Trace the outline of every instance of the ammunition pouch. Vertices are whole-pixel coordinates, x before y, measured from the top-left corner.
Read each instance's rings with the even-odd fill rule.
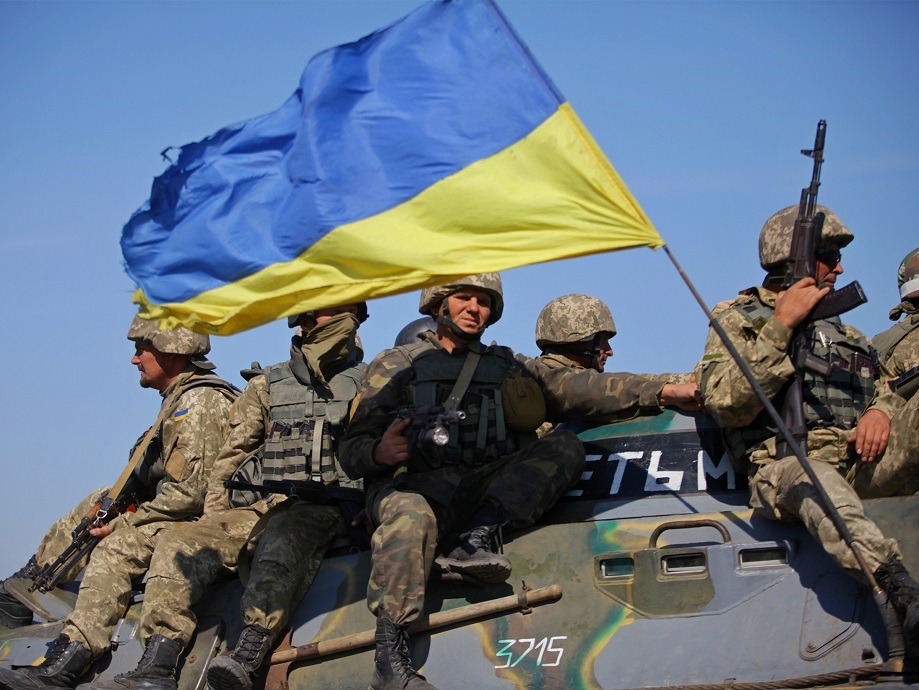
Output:
[[[515,432],[522,433],[535,432],[546,420],[546,403],[542,390],[536,380],[525,375],[521,368],[513,367],[509,372],[501,386],[500,392],[502,399],[506,427]]]

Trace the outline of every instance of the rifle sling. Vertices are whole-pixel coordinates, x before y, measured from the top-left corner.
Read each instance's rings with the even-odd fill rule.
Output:
[[[146,450],[156,435],[154,431],[164,420],[173,403],[185,389],[179,386],[171,395],[168,400],[163,401],[160,412],[154,423],[149,429],[135,449],[128,463],[109,492],[110,497],[117,498],[124,489],[145,455]]]
[[[472,380],[478,363],[480,359],[479,353],[470,350],[468,353],[462,369],[448,398],[445,405],[445,409],[447,413],[454,413],[458,411],[460,403],[468,388]]]

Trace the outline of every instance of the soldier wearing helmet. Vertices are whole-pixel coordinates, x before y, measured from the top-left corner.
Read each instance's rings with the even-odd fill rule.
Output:
[[[815,253],[815,275],[798,281],[786,289],[782,286],[797,210],[797,206],[782,209],[766,221],[759,239],[760,261],[767,274],[761,286],[746,289],[716,317],[764,390],[780,409],[789,383],[796,371],[789,352],[795,332],[806,338],[811,357],[802,371],[806,445],[813,469],[859,544],[862,554],[905,621],[914,648],[919,650],[919,587],[903,569],[896,541],[886,538],[864,512],[859,497],[842,474],[848,469],[875,462],[884,452],[897,404],[894,392],[876,387],[874,352],[867,338],[835,316],[811,321],[808,316],[820,300],[834,288],[838,276],[843,272],[841,252],[854,237],[838,217],[824,207],[817,207],[826,217]],[[827,516],[821,500],[814,500],[815,490],[794,455],[783,455],[772,424],[758,398],[713,330],[709,333],[705,353],[695,370],[706,408],[722,426],[725,442],[735,461],[749,467],[751,502],[756,512],[772,519],[800,519],[833,559],[856,579],[862,578],[860,564],[835,530],[821,530]]]
[[[919,491],[919,455],[915,452],[919,444],[919,395],[915,394],[919,363],[919,247],[908,253],[900,264],[897,275],[898,286],[901,302],[889,312],[891,320],[898,322],[888,330],[875,336],[871,341],[878,353],[881,369],[878,392],[895,391],[893,415],[890,420],[890,433],[887,448],[876,463],[854,465],[852,483],[861,497],[870,497],[911,494]]]
[[[576,482],[586,462],[583,446],[574,434],[566,430],[538,440],[534,431],[544,422],[577,418],[598,421],[647,409],[660,410],[664,383],[645,377],[556,368],[514,354],[509,348],[481,343],[482,332],[501,317],[505,303],[499,274],[472,275],[422,291],[418,311],[435,319],[436,330],[423,332],[414,342],[381,352],[367,368],[358,403],[341,446],[342,462],[350,477],[363,478],[368,491],[367,512],[374,527],[368,603],[377,620],[374,690],[433,687],[411,667],[406,629],[424,612],[425,582],[433,567],[443,574],[499,583],[509,578],[512,563],[498,545],[501,527],[521,528],[531,525]]]
[[[100,540],[89,556],[69,570],[64,578],[75,578],[88,560],[75,608],[64,621],[62,631],[41,665],[16,670],[0,669],[0,683],[4,688],[29,689],[52,687],[75,687],[94,660],[107,652],[118,620],[125,615],[133,580],[144,574],[158,542],[170,531],[195,519],[202,509],[206,475],[223,440],[231,402],[240,391],[213,373],[214,366],[205,356],[210,350],[209,337],[181,328],[170,331],[160,330],[155,322],[135,317],[126,336],[136,345],[131,362],[140,370],[140,386],[157,390],[164,400],[154,425],[142,435],[135,448],[142,458],[134,473],[138,502],[136,512],[125,512],[89,533]],[[83,517],[94,514],[96,504],[108,490],[100,490],[90,495],[50,530],[27,566],[15,575],[21,578],[31,578],[60,555],[71,542],[71,533]],[[31,623],[33,611],[21,605],[13,606],[5,589],[0,588],[0,620],[9,627]],[[160,648],[157,640],[151,641],[147,651]]]
[[[537,346],[541,352],[538,361],[550,367],[589,368],[602,373],[608,358],[613,354],[610,341],[617,331],[610,309],[602,300],[586,294],[568,294],[552,300],[542,309],[537,319],[535,337]],[[685,398],[682,408],[688,411],[694,408],[689,398],[698,395],[698,390],[690,373],[647,376],[648,380],[660,380],[664,385],[663,396],[678,399]],[[541,437],[549,433],[556,427],[547,421],[540,428],[537,433]],[[697,401],[695,409],[701,409],[701,404]]]
[[[616,334],[616,328],[609,307],[597,298],[582,294],[568,294],[550,301],[539,314],[536,326],[536,343],[542,354],[541,360],[545,362],[558,360],[559,365],[588,367],[602,372],[608,357],[612,355],[610,341]]]
[[[369,317],[365,302],[308,311],[288,318],[288,325],[295,328],[288,361],[264,368],[254,366],[250,380],[232,410],[229,432],[202,492],[203,515],[195,522],[171,531],[158,545],[150,566],[138,634],[148,641],[147,652],[136,669],[112,682],[98,682],[85,687],[100,690],[175,690],[175,663],[193,636],[197,620],[191,608],[220,574],[232,570],[255,525],[271,508],[282,503],[284,496],[226,490],[224,481],[233,477],[257,484],[264,479],[311,479],[334,485],[350,483],[339,466],[338,447],[364,367],[357,333],[360,323]],[[214,690],[249,688],[278,635],[286,627],[290,613],[312,583],[328,544],[348,529],[337,506],[293,500],[271,514],[260,537],[239,609],[243,627],[237,645],[210,662],[207,684]],[[152,654],[149,640],[160,641]]]

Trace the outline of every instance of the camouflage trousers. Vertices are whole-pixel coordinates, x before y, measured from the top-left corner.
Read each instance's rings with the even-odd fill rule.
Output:
[[[72,542],[72,532],[80,522],[107,493],[110,487],[103,487],[92,492],[79,503],[66,515],[53,524],[40,543],[35,553],[36,561],[40,567],[45,567],[51,564]],[[70,582],[76,578],[89,561],[90,554],[87,554],[71,568],[61,582]]]
[[[159,634],[187,646],[198,622],[192,608],[221,573],[238,567],[238,556],[260,519],[259,512],[245,508],[238,508],[202,519],[174,532],[158,546],[151,563],[140,626],[144,638]],[[258,538],[245,591],[240,603],[241,616],[245,625],[260,625],[277,634],[287,626],[290,613],[312,583],[329,543],[337,536],[345,533],[344,522],[337,507],[316,505],[291,499],[273,509],[264,531]]]
[[[62,633],[86,646],[96,658],[110,649],[110,639],[119,621],[125,614],[129,606],[133,587],[132,581],[141,577],[147,570],[158,541],[184,523],[162,521],[138,526],[123,526],[101,540],[93,551],[80,587],[75,609],[65,621]]]
[[[792,456],[759,466],[755,474],[750,480],[751,504],[756,513],[771,519],[802,522],[810,533],[823,547],[832,560],[860,582],[864,582],[863,574],[852,552],[829,517],[815,489],[796,458]],[[873,521],[866,517],[861,501],[834,465],[811,457],[811,467],[854,538],[856,544],[872,572],[891,557],[900,555],[896,541],[885,537]]]
[[[424,610],[425,585],[436,555],[438,542],[445,536],[464,527],[485,500],[491,501],[500,506],[512,527],[519,528],[530,526],[576,482],[584,468],[585,452],[582,444],[572,432],[563,431],[541,439],[522,450],[478,467],[452,466],[414,476],[409,490],[398,491],[391,481],[377,486],[369,498],[369,512],[376,528],[371,538],[372,556],[371,574],[368,586],[368,606],[375,616],[385,616],[397,624],[409,623],[420,617]],[[431,492],[427,491],[421,478],[430,474]],[[438,500],[430,496],[452,496],[449,500]]]
[[[890,435],[888,445],[880,459],[872,463],[863,463],[856,458],[847,477],[858,495],[864,498],[870,498],[901,495],[909,495],[919,491],[919,394],[915,394],[895,415],[891,422]]]
[[[146,639],[158,634],[187,646],[197,625],[197,619],[191,608],[203,597],[208,586],[214,583],[222,573],[236,568],[239,552],[247,543],[250,533],[260,517],[260,512],[249,508],[235,508],[207,516],[170,531],[160,542],[151,560],[140,623],[141,636]]]

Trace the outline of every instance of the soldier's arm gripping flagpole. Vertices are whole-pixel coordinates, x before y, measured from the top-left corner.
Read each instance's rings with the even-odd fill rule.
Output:
[[[705,313],[711,327],[716,333],[749,384],[777,429],[778,433],[796,458],[816,491],[828,515],[839,533],[853,554],[870,588],[883,620],[888,644],[888,657],[885,672],[902,672],[905,647],[902,631],[893,608],[887,604],[887,594],[881,589],[856,543],[854,538],[810,464],[803,449],[793,436],[784,420],[723,328],[708,308],[703,299],[668,247],[664,244],[663,249],[697,302]]]

